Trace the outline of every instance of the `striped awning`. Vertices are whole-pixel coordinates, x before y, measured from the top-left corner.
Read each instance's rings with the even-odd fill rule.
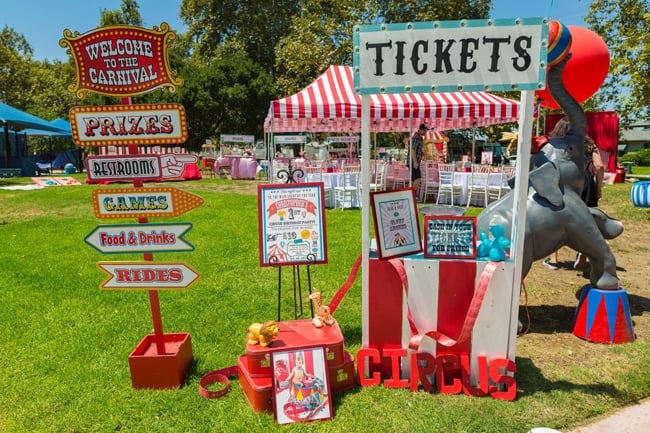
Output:
[[[519,102],[484,92],[440,92],[436,93],[391,94],[370,95],[370,131],[375,132],[399,132],[415,130],[420,123],[425,123],[431,128],[442,130],[466,128],[513,122],[517,121]],[[291,132],[353,132],[357,133],[361,131],[361,96],[354,93],[352,68],[345,66],[330,66],[326,72],[305,88],[296,94],[277,100],[272,101],[265,122],[265,131],[274,133]]]

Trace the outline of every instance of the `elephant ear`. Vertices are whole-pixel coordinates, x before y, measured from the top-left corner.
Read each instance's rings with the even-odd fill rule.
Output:
[[[561,206],[563,203],[563,197],[562,192],[559,186],[560,173],[556,166],[550,162],[548,162],[529,172],[529,180],[536,193],[556,206]]]

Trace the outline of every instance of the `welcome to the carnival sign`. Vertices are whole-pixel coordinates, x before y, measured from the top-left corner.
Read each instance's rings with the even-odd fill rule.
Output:
[[[152,30],[131,26],[113,26],[101,27],[83,34],[65,29],[64,38],[59,41],[60,46],[69,48],[68,53],[74,57],[77,70],[76,82],[68,87],[80,98],[92,92],[110,96],[129,96],[147,93],[157,88],[166,87],[173,91],[183,83],[182,79],[174,76],[167,63],[167,49],[170,41],[176,38],[175,33],[169,30],[169,25],[163,22],[159,29],[155,25]]]
[[[362,94],[428,92],[518,90],[533,90],[545,88],[548,22],[541,18],[514,19],[445,21],[357,26],[354,33],[354,77],[355,93]]]

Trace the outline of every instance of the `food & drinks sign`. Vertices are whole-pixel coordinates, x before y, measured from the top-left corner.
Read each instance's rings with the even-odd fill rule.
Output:
[[[144,28],[124,25],[100,27],[83,34],[64,29],[64,38],[59,41],[60,46],[69,48],[68,52],[73,56],[77,70],[76,82],[67,88],[81,98],[88,93],[96,93],[111,96],[129,96],[147,93],[157,88],[166,87],[173,91],[184,82],[174,74],[167,63],[167,49],[170,41],[176,38],[175,33],[170,31],[168,24],[163,22],[160,27],[154,26],[151,30]]]

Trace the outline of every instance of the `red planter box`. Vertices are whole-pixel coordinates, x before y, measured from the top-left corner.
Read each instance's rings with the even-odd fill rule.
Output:
[[[165,349],[165,354],[158,354],[155,335],[151,334],[145,336],[129,356],[129,363],[133,387],[137,389],[167,389],[180,387],[184,380],[185,374],[193,359],[190,333],[163,334]]]

